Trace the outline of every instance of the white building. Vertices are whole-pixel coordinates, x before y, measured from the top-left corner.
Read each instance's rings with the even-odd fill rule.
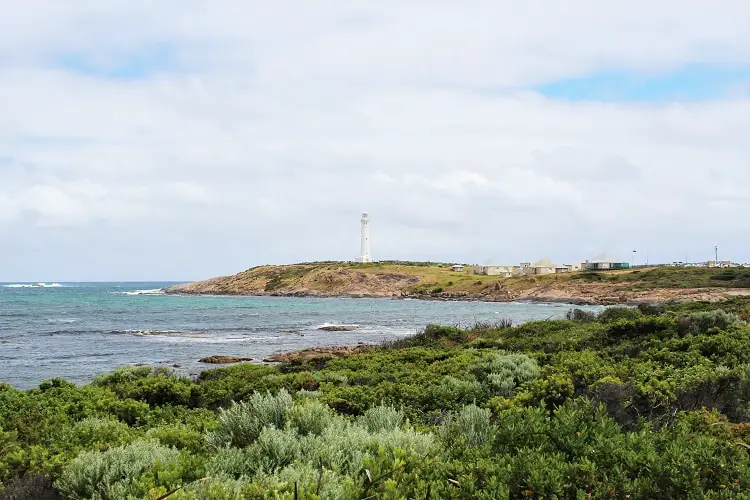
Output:
[[[591,260],[587,260],[581,264],[582,269],[590,271],[624,270],[630,268],[630,263],[614,259],[605,254],[602,254]]]
[[[474,269],[474,273],[480,275],[488,275],[504,277],[510,277],[515,274],[515,270],[514,266],[494,265],[484,265],[480,266],[476,266]]]
[[[529,266],[529,274],[536,275],[540,275],[555,274],[559,266],[550,260],[548,259],[542,259],[534,263]]]

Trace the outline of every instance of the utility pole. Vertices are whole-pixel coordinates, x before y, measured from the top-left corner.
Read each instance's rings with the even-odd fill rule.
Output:
[[[718,245],[715,245],[715,262],[717,266],[719,261],[718,256]]]

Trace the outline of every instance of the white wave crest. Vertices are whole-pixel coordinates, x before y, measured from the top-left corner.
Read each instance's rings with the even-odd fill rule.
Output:
[[[170,336],[183,335],[186,333],[178,330],[125,330],[121,332],[123,333],[135,336],[157,336],[161,335]]]
[[[48,318],[48,322],[50,323],[57,324],[70,324],[75,323],[81,321],[77,318]]]
[[[327,322],[322,324],[314,326],[313,327],[314,330],[326,330],[346,332],[349,331],[356,331],[360,330],[360,325],[355,324],[337,323],[329,323]]]
[[[126,295],[130,296],[149,295],[164,295],[164,289],[150,289],[148,290],[140,290],[120,292],[114,292],[114,293]]]
[[[8,288],[55,288],[64,287],[64,285],[59,283],[45,283],[42,282],[34,284],[26,283],[7,284],[2,286]]]

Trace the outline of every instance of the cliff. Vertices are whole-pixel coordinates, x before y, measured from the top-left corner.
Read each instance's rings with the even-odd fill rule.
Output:
[[[750,269],[725,270],[700,268],[658,268],[642,270],[600,273],[582,272],[542,276],[503,278],[473,274],[472,269],[456,272],[447,264],[392,262],[381,262],[369,264],[334,262],[324,262],[276,266],[259,266],[234,275],[179,285],[166,289],[167,293],[177,294],[340,297],[411,297],[423,299],[509,301],[527,300],[568,302],[587,304],[610,304],[630,302],[700,300],[712,301],[723,300],[732,295],[750,295]]]

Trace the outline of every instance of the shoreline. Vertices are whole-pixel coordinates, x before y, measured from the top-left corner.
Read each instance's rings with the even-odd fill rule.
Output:
[[[686,289],[674,288],[657,288],[652,290],[638,291],[621,290],[618,296],[591,296],[587,297],[556,294],[550,295],[521,293],[505,297],[489,294],[396,294],[378,294],[356,293],[334,294],[301,291],[285,293],[209,293],[163,290],[164,295],[181,296],[228,297],[271,297],[294,298],[345,299],[417,300],[422,301],[451,302],[516,303],[553,304],[569,304],[573,306],[633,306],[644,303],[662,303],[696,301],[714,302],[727,300],[733,297],[750,295],[750,290],[717,288]]]
[[[189,297],[193,296],[202,297],[264,297],[287,298],[336,299],[369,299],[403,301],[412,300],[431,302],[470,302],[497,303],[568,304],[572,306],[619,305],[636,305],[643,302],[650,302],[646,300],[640,301],[603,303],[584,299],[547,297],[527,297],[506,299],[489,296],[442,296],[420,295],[389,296],[376,294],[332,294],[306,293],[298,292],[286,294],[276,293],[272,294],[258,293],[197,293],[171,292],[164,290],[164,295]]]

